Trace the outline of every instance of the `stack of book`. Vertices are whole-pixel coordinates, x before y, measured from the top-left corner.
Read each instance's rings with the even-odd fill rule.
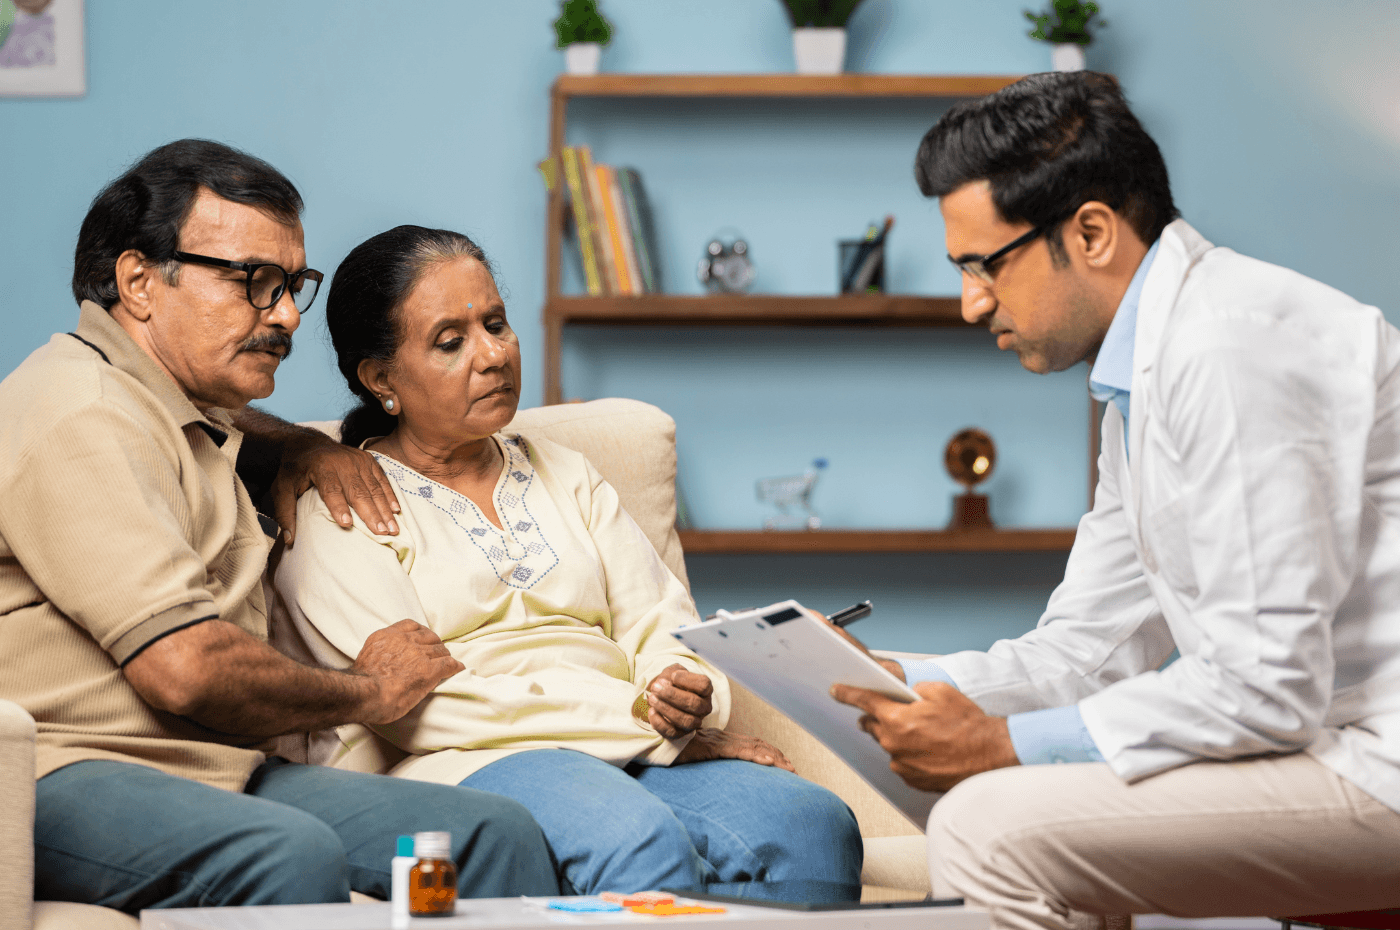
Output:
[[[562,173],[563,193],[574,220],[576,245],[589,296],[636,295],[659,292],[657,251],[650,207],[637,170],[594,163],[588,146],[563,147],[558,159],[547,159],[539,165],[551,192],[559,182]]]

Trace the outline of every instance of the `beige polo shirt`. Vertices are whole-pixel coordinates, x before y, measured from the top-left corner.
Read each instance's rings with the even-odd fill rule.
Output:
[[[270,545],[234,466],[242,437],[223,410],[202,414],[176,385],[100,306],[84,301],[76,335],[57,334],[0,383],[0,696],[22,705],[37,721],[37,778],[79,760],[108,759],[137,763],[229,790],[240,791],[270,743],[224,734],[149,706],[128,683],[120,667],[157,638],[216,616],[265,640],[266,611],[260,582]]]

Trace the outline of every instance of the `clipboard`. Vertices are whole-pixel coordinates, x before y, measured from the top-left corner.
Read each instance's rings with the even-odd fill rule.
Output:
[[[715,619],[676,630],[671,635],[765,701],[772,704],[851,766],[857,774],[923,832],[932,806],[941,794],[912,788],[890,770],[890,757],[870,735],[859,729],[860,709],[835,701],[828,692],[837,683],[872,689],[896,701],[911,702],[920,699],[914,691],[792,599],[763,608],[734,613],[718,610]]]

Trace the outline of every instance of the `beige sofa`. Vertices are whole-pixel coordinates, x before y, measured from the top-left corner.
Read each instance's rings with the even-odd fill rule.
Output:
[[[663,411],[639,401],[611,399],[578,404],[536,408],[520,412],[512,425],[527,435],[543,437],[584,453],[617,490],[625,508],[633,515],[670,568],[685,582],[687,578],[680,542],[675,529],[675,457],[674,422]],[[846,801],[859,820],[866,851],[863,879],[867,898],[887,897],[895,890],[926,892],[930,890],[924,837],[838,758],[781,714],[737,685],[729,730],[762,737],[784,751],[800,774],[831,789]],[[34,724],[27,714],[14,704],[0,700],[0,930],[101,930],[108,927],[130,930],[138,925],[133,918],[110,909],[54,902],[32,902],[33,746]],[[289,756],[298,753],[293,740],[287,747]],[[314,424],[333,432],[335,423]],[[774,590],[775,601],[788,593]]]

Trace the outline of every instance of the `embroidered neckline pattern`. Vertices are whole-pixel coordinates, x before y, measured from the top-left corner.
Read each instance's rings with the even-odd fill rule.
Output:
[[[545,537],[529,506],[530,491],[536,486],[536,472],[529,459],[529,448],[522,436],[506,436],[500,444],[506,457],[502,478],[495,493],[494,502],[503,527],[497,528],[469,498],[379,453],[372,452],[403,493],[424,500],[447,516],[487,561],[494,575],[509,587],[527,591],[548,574],[560,561],[558,554]]]

